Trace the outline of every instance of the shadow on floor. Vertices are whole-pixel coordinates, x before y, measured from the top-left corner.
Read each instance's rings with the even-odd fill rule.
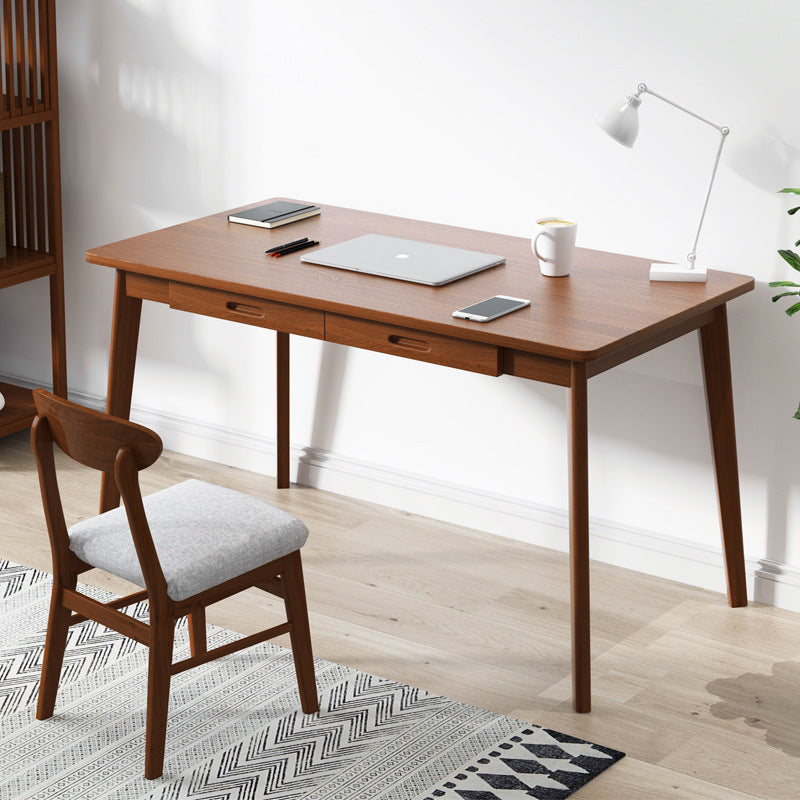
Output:
[[[800,758],[800,730],[797,725],[800,715],[800,662],[781,662],[774,665],[772,674],[748,673],[732,678],[718,679],[708,684],[707,688],[710,693],[721,699],[710,708],[713,717],[729,720],[741,718],[751,727],[765,730],[765,744],[782,751],[791,757]]]

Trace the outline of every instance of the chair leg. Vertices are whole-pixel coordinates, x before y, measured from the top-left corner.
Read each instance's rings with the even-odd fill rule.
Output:
[[[192,656],[204,655],[207,651],[206,621],[205,607],[200,606],[188,614],[188,628],[190,644],[190,651]]]
[[[316,683],[301,559],[299,550],[289,555],[289,565],[284,574],[284,597],[287,617],[291,625],[290,636],[302,710],[308,715],[319,711],[318,691]]]
[[[160,777],[163,773],[163,767],[168,711],[174,635],[174,619],[155,619],[151,617],[152,640],[150,646],[149,663],[145,755],[145,778],[152,779]]]
[[[65,650],[71,614],[70,610],[62,605],[61,601],[63,586],[58,577],[54,577],[39,690],[36,718],[40,720],[48,719],[53,715]],[[77,584],[74,580],[71,589]]]

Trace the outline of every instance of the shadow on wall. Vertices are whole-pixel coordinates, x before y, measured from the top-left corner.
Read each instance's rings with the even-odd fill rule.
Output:
[[[224,112],[223,87],[214,64],[207,64],[183,46],[173,21],[162,9],[157,20],[128,3],[110,3],[91,6],[87,64],[91,80],[80,85],[93,86],[97,94],[91,100],[91,107],[102,115],[91,129],[89,174],[91,185],[110,188],[103,201],[112,205],[107,220],[130,220],[132,212],[138,227],[146,229],[163,222],[163,215],[185,216],[188,196],[195,206],[214,206],[223,189],[223,176],[219,164]],[[108,41],[107,30],[126,30],[125,39]],[[118,187],[124,187],[124,197],[119,195]]]
[[[311,472],[313,464],[324,457],[324,453],[334,450],[336,425],[342,394],[348,359],[348,348],[326,342],[322,346],[322,352],[318,376],[310,442],[310,446],[305,448],[299,460],[297,482],[304,485],[311,485]]]
[[[77,5],[59,16],[59,34],[81,45],[62,48],[59,54],[62,119],[62,168],[64,175],[64,231],[81,239],[65,243],[65,250],[78,262],[86,249],[200,215],[216,205],[225,188],[224,170],[219,165],[225,107],[223,87],[216,65],[187,49],[165,4],[101,3]],[[72,308],[107,309],[109,327],[98,326],[95,313],[71,314],[69,339],[82,345],[71,349],[72,354],[85,354],[81,369],[91,375],[96,352],[108,352],[113,271],[97,267],[84,267],[72,271],[67,287]],[[141,349],[182,367],[219,369],[219,364],[210,365],[196,341],[193,325],[170,325],[170,347],[151,340],[164,325],[142,325]],[[109,37],[108,31],[126,31],[123,37]],[[144,312],[158,317],[163,310],[148,310]],[[224,379],[215,385],[229,385]]]
[[[783,187],[792,175],[794,165],[800,160],[800,150],[787,141],[773,129],[765,129],[738,143],[734,140],[729,148],[730,154],[727,160],[728,164],[733,171],[749,183],[768,192],[774,192]]]

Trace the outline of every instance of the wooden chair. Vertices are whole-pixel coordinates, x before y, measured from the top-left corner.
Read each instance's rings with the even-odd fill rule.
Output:
[[[265,502],[235,491],[199,481],[187,481],[142,499],[137,473],[155,462],[163,450],[159,435],[142,426],[79,406],[38,388],[33,394],[37,412],[31,433],[52,553],[54,578],[36,718],[44,720],[53,714],[69,626],[90,618],[149,647],[149,660],[145,760],[145,778],[162,776],[171,675],[288,632],[291,640],[302,710],[310,714],[319,710],[300,553],[309,531],[299,519]],[[253,586],[284,598],[287,622],[208,651],[204,607]],[[88,467],[113,474],[125,506],[80,522],[67,530],[58,489],[53,450],[54,442],[71,458]],[[146,590],[103,604],[76,591],[78,574],[95,567],[127,579]],[[188,615],[191,657],[172,664],[174,627],[178,618]],[[149,625],[118,610],[146,598],[149,602]]]

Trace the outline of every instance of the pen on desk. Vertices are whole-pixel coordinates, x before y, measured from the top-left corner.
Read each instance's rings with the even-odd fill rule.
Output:
[[[303,238],[281,245],[275,247],[271,249],[265,251],[267,254],[272,255],[291,247],[309,241],[308,236]]]
[[[310,247],[319,245],[319,241],[308,241],[303,243],[299,243],[293,246],[283,249],[276,253],[275,252],[275,257],[278,258],[284,255],[292,253]]]

